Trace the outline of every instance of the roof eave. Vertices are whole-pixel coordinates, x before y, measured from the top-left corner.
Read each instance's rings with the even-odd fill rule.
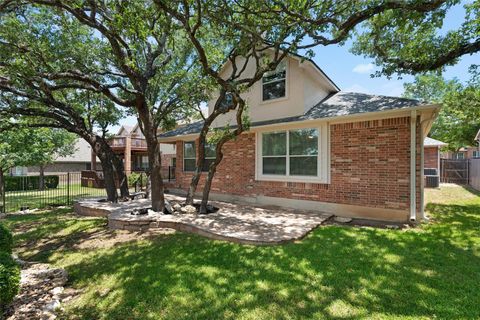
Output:
[[[253,123],[250,131],[257,131],[266,128],[270,128],[310,123],[333,122],[359,121],[363,118],[375,117],[378,116],[381,118],[391,116],[406,114],[412,111],[417,111],[424,112],[429,110],[436,111],[440,109],[441,105],[437,104],[428,104],[417,106],[397,109],[363,113],[322,118],[312,119],[308,119],[297,121],[282,122],[255,126]],[[199,133],[192,133],[188,134],[168,137],[159,137],[159,142],[172,142],[178,140],[184,140],[198,137]]]

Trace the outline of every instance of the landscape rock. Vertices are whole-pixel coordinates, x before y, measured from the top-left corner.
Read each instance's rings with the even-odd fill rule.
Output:
[[[344,223],[350,223],[352,220],[352,218],[345,217],[335,216],[334,219],[335,222]]]
[[[196,208],[194,206],[190,205],[187,205],[183,207],[179,210],[183,213],[188,214],[196,214],[197,212]]]
[[[173,208],[175,211],[179,211],[181,208],[182,207],[179,203],[175,203],[173,206]]]
[[[49,264],[31,263],[23,262],[22,265],[20,287],[20,292],[14,299],[6,315],[8,320],[27,319],[56,319],[55,310],[60,307],[62,301],[66,301],[72,298],[76,293],[75,291],[65,292],[64,287],[68,276],[66,270],[59,268],[52,268]]]
[[[163,213],[169,214],[173,214],[174,210],[172,206],[168,200],[165,200],[165,211],[167,211]]]

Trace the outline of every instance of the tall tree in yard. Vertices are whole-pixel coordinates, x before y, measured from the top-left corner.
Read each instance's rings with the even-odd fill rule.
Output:
[[[122,108],[127,113],[137,117],[147,143],[151,184],[152,206],[154,210],[160,211],[164,208],[163,183],[161,174],[160,147],[157,137],[159,129],[172,127],[177,119],[189,116],[192,111],[204,98],[206,82],[202,82],[202,77],[191,54],[192,50],[167,17],[153,9],[150,1],[137,1],[133,2],[119,1],[106,2],[88,1],[69,2],[61,1],[33,1],[27,1],[32,5],[22,6],[16,10],[30,10],[30,15],[43,15],[47,17],[40,23],[52,32],[44,37],[32,36],[26,39],[35,45],[41,42],[47,47],[37,52],[48,52],[48,57],[37,57],[32,53],[31,60],[37,65],[46,61],[47,66],[42,66],[41,70],[34,69],[34,74],[24,74],[23,78],[27,84],[32,78],[41,80],[42,84],[32,90],[47,90],[38,102],[43,104],[48,98],[53,106],[59,106],[52,100],[58,101],[66,94],[72,96],[86,95],[89,91],[93,96],[100,97],[114,108]],[[17,23],[22,27],[32,25],[19,18]],[[15,94],[16,84],[9,87],[11,94]],[[61,112],[61,116],[70,114],[71,112]],[[22,51],[24,46],[18,46],[18,52]],[[86,117],[94,122],[96,117]],[[72,99],[60,101],[65,104]],[[15,47],[15,41],[8,44]]]
[[[205,212],[212,181],[218,165],[223,157],[222,147],[228,141],[236,137],[248,129],[248,119],[247,104],[241,94],[263,78],[265,74],[276,69],[286,55],[304,50],[307,57],[311,57],[312,53],[309,49],[315,46],[325,46],[344,43],[350,37],[357,26],[385,15],[400,15],[413,21],[417,17],[440,14],[447,10],[452,4],[447,1],[326,1],[322,2],[314,1],[295,2],[277,1],[177,1],[155,0],[159,10],[167,12],[182,26],[197,53],[199,61],[205,73],[216,83],[219,94],[210,114],[205,119],[199,138],[196,166],[187,197],[187,203],[193,202],[193,196],[196,190],[205,160],[205,144],[208,136],[213,134],[215,145],[216,158],[209,166],[202,199],[201,212]],[[212,130],[212,125],[217,117],[228,112],[235,112],[235,128],[228,126]],[[225,76],[221,71],[224,62],[230,63],[231,67]],[[383,33],[379,29],[374,35],[381,38]]]
[[[448,149],[455,151],[462,147],[474,145],[474,138],[480,127],[480,79],[475,67],[471,69],[471,79],[467,83],[463,84],[456,80],[445,80],[441,74],[437,73],[429,73],[416,76],[414,82],[410,83],[404,85],[406,97],[434,102],[443,104],[439,115],[432,128],[430,133],[432,137],[448,143]]]
[[[193,57],[191,45],[187,43],[179,32],[178,27],[170,18],[154,8],[152,1],[84,1],[33,0],[26,1],[44,8],[51,8],[60,19],[66,19],[70,23],[58,25],[60,31],[68,35],[73,26],[78,29],[77,23],[88,29],[90,40],[96,42],[95,48],[87,55],[91,61],[87,63],[76,63],[74,67],[63,66],[51,71],[46,74],[49,82],[53,81],[58,85],[95,92],[100,94],[137,117],[148,147],[149,169],[151,184],[151,197],[153,210],[160,211],[164,208],[163,182],[161,172],[160,144],[157,137],[159,129],[170,127],[176,119],[188,116],[193,108],[204,100],[205,89],[201,74]]]
[[[22,117],[30,117],[30,127],[40,127],[64,129],[86,140],[98,156],[102,164],[108,199],[116,202],[117,196],[114,174],[119,177],[121,197],[128,197],[128,185],[123,168],[123,164],[110,147],[107,141],[108,127],[117,123],[123,113],[108,99],[88,86],[62,80],[61,70],[79,67],[95,67],[101,70],[103,61],[94,59],[102,56],[102,48],[86,29],[72,20],[43,10],[34,10],[24,7],[12,7],[2,13],[0,23],[0,117],[7,120]],[[69,33],[58,32],[59,26],[68,27]],[[109,92],[113,88],[105,87],[104,91]]]

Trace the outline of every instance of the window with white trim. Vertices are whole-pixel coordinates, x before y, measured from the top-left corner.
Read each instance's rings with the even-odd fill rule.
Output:
[[[480,158],[480,150],[474,150],[473,153],[473,158]]]
[[[465,154],[462,152],[458,152],[454,154],[454,159],[461,160],[463,160],[465,158]]]
[[[186,171],[194,171],[196,166],[196,151],[195,144],[194,140],[189,142],[184,142],[184,154],[183,152],[184,160],[184,165],[183,170]]]
[[[285,97],[286,95],[286,76],[287,70],[285,61],[282,61],[277,67],[274,71],[266,72],[262,79],[262,97],[263,101],[267,101]]]
[[[259,133],[257,141],[259,145],[257,161],[257,177],[261,180],[298,181],[307,181],[327,182],[328,174],[327,127],[322,126],[318,128],[303,128],[280,131]]]

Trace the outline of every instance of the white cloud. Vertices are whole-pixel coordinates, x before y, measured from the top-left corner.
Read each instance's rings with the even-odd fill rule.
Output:
[[[368,94],[372,92],[370,90],[366,88],[361,85],[357,84],[353,84],[353,85],[347,88],[344,88],[346,89],[341,91],[352,92],[364,93]]]
[[[373,71],[374,67],[375,66],[371,63],[367,63],[369,64],[359,64],[354,67],[352,71],[356,73],[365,74],[370,73]]]

